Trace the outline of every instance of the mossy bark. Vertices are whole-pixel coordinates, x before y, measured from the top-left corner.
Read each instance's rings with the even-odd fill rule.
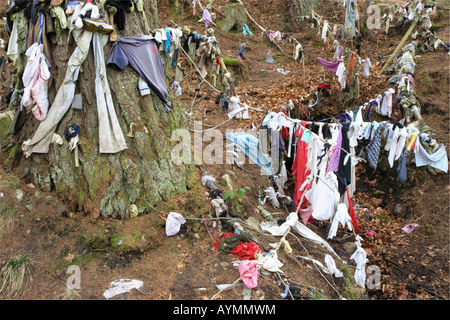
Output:
[[[175,143],[171,141],[172,131],[183,127],[178,101],[171,95],[171,100],[174,107],[171,112],[166,112],[159,98],[155,96],[140,96],[138,88],[138,74],[130,65],[120,72],[107,68],[108,78],[118,119],[125,137],[128,149],[116,154],[99,154],[98,135],[98,117],[94,82],[95,76],[95,68],[92,47],[78,80],[76,93],[81,93],[86,110],[84,115],[78,110],[70,109],[60,122],[55,132],[63,137],[66,128],[75,123],[81,127],[79,146],[79,168],[75,167],[73,154],[67,146],[67,141],[62,145],[52,144],[48,154],[33,154],[27,159],[17,147],[25,140],[31,138],[39,124],[32,114],[28,115],[24,127],[12,140],[9,148],[2,150],[1,158],[3,166],[7,161],[10,170],[16,170],[23,177],[45,191],[55,190],[58,194],[70,202],[74,210],[86,212],[96,217],[128,218],[130,214],[130,204],[136,204],[140,212],[149,211],[148,205],[153,205],[185,192],[191,185],[193,170],[191,165],[176,166],[171,160],[171,151]],[[52,70],[54,84],[49,90],[49,102],[53,101],[57,91],[63,80],[68,60],[76,46],[65,31],[62,45],[54,47],[52,54],[54,64]],[[145,33],[145,27],[141,12],[131,12],[126,14],[126,28],[117,34],[122,37]],[[159,28],[156,0],[145,0],[146,16],[151,28]],[[131,123],[137,124],[133,128],[133,137],[128,136]],[[105,46],[105,58],[109,54],[111,43]],[[11,160],[11,150],[15,152]],[[167,86],[170,79],[166,76]]]

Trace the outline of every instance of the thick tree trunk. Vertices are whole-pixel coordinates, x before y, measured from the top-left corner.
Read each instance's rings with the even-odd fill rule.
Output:
[[[116,154],[99,154],[98,116],[94,81],[95,77],[94,58],[91,45],[90,53],[82,66],[82,71],[77,82],[76,93],[81,93],[86,110],[84,115],[79,110],[71,109],[67,112],[59,124],[55,132],[64,138],[64,132],[72,123],[81,126],[79,146],[79,167],[75,167],[74,154],[67,146],[67,140],[63,145],[51,144],[48,154],[33,154],[26,159],[20,148],[23,141],[31,138],[40,124],[30,112],[22,129],[1,152],[0,156],[3,165],[33,183],[44,191],[54,190],[73,205],[74,210],[89,213],[96,217],[130,218],[130,206],[135,204],[140,212],[149,212],[149,206],[183,193],[190,187],[193,169],[191,165],[176,166],[171,160],[171,151],[174,144],[171,140],[171,135],[174,130],[183,126],[181,114],[176,98],[170,96],[174,109],[167,113],[160,99],[153,95],[141,96],[137,87],[139,75],[130,65],[120,72],[107,68],[107,73],[116,112],[120,125],[125,137],[128,149]],[[65,30],[63,37],[63,44],[54,46],[52,53],[53,66],[51,70],[54,81],[49,91],[49,102],[52,102],[64,78],[68,60],[76,46]],[[118,36],[123,37],[146,33],[142,12],[135,11],[126,14],[126,29],[118,32]],[[159,28],[157,0],[144,0],[146,15],[150,28]],[[109,53],[112,43],[108,43],[104,48],[105,60]],[[132,137],[128,136],[132,122],[136,124],[132,128]],[[169,88],[168,76],[166,82]]]

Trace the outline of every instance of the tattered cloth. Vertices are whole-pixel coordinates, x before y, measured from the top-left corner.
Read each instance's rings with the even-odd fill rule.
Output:
[[[232,233],[228,233],[224,234],[221,240],[214,243],[214,247],[222,254],[237,254],[240,260],[253,260],[257,258],[257,254],[261,254],[263,250],[267,252],[267,251],[254,237],[250,232],[246,232],[244,231],[237,235]]]

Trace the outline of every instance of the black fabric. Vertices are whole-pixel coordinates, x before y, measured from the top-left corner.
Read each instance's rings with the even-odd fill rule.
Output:
[[[108,0],[106,4],[116,7],[117,11],[115,15],[114,16],[114,22],[117,26],[118,30],[123,30],[125,29],[126,21],[126,12],[129,11],[132,6],[132,4],[130,0]]]
[[[346,188],[351,182],[351,159],[348,159],[347,163],[344,166],[344,160],[347,155],[346,152],[341,151],[340,155],[339,166],[338,170],[335,173],[338,178],[338,186],[339,192],[341,196],[345,193]],[[341,129],[342,131],[342,143],[341,148],[350,153],[349,139],[347,134],[350,126],[350,122],[344,122]]]

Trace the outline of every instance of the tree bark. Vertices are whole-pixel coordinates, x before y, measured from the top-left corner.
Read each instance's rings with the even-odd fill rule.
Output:
[[[176,129],[184,127],[177,98],[171,96],[173,111],[166,112],[162,103],[158,97],[153,95],[141,96],[138,89],[138,73],[129,65],[122,73],[107,67],[107,73],[117,116],[129,149],[116,154],[99,154],[98,119],[94,81],[95,77],[94,55],[91,48],[78,79],[76,93],[81,93],[86,110],[84,115],[78,110],[70,109],[60,122],[55,132],[64,138],[64,132],[72,123],[81,126],[79,146],[79,168],[75,167],[74,154],[67,147],[67,140],[63,145],[51,144],[48,154],[33,154],[26,159],[20,148],[22,142],[32,137],[39,124],[32,114],[28,114],[24,127],[0,153],[0,159],[6,168],[16,172],[25,179],[33,183],[43,191],[55,191],[62,197],[70,202],[73,210],[92,214],[94,218],[100,217],[125,218],[130,217],[130,205],[136,205],[140,213],[150,211],[149,204],[153,205],[185,192],[192,186],[193,165],[176,166],[171,160],[171,151],[175,143],[171,141],[172,132]],[[52,102],[64,78],[67,62],[76,46],[65,29],[62,45],[55,45],[52,54],[53,66],[51,70],[54,81],[49,91],[49,102]],[[146,33],[142,13],[135,10],[126,14],[126,30],[117,31],[118,37],[123,37]],[[157,0],[144,0],[145,14],[151,29],[159,28]],[[104,47],[105,60],[111,50],[111,42]],[[132,137],[128,135],[131,123],[135,123]],[[166,83],[169,89],[169,78],[174,72],[166,75]]]

